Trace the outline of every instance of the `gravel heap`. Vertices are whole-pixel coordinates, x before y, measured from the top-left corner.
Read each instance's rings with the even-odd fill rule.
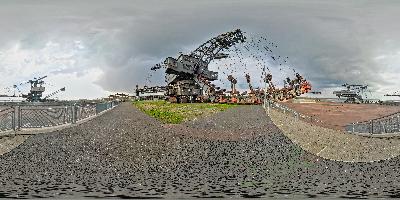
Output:
[[[143,198],[147,197],[158,198],[197,197],[298,197],[367,197],[400,197],[398,167],[400,163],[398,158],[372,163],[348,163],[325,160],[304,151],[294,144],[275,127],[259,106],[246,106],[234,108],[229,111],[182,125],[167,128],[156,120],[142,113],[129,104],[122,104],[117,108],[93,120],[75,127],[56,132],[36,135],[30,137],[16,149],[0,157],[0,197],[34,198],[41,197],[92,197]],[[214,129],[210,132],[227,131],[237,135],[227,139],[203,137],[208,129]],[[254,135],[249,138],[236,137],[244,134],[248,131]],[[188,133],[187,130],[198,130],[198,133]]]

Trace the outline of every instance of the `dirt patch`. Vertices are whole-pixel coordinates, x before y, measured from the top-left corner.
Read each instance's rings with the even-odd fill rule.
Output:
[[[320,120],[322,122],[313,122],[317,125],[327,128],[338,130],[345,130],[345,126],[350,123],[370,120],[395,113],[400,111],[400,106],[391,106],[371,104],[354,104],[332,103],[327,102],[309,103],[294,103],[286,102],[282,104],[299,112],[303,114]]]

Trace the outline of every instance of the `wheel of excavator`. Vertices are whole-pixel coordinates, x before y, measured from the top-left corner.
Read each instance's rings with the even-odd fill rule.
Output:
[[[198,96],[194,95],[192,97],[191,95],[190,103],[194,103],[197,102],[197,97]]]
[[[169,97],[168,100],[170,103],[178,103],[177,100],[177,98],[175,97]]]
[[[188,103],[188,97],[186,96],[181,96],[180,99],[180,103]]]

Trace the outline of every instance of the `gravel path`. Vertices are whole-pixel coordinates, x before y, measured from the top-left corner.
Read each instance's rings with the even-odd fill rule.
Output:
[[[400,197],[399,166],[399,158],[394,158],[390,160],[371,163],[347,163],[325,160],[305,152],[281,133],[267,117],[261,107],[250,106],[233,108],[232,110],[182,125],[167,128],[156,120],[142,113],[128,104],[124,104],[111,111],[95,119],[79,126],[55,132],[31,136],[16,149],[0,157],[0,197],[115,197],[119,198],[138,197],[168,198],[187,197],[299,197]],[[203,132],[209,129],[213,132],[224,131],[231,132],[234,137],[228,138],[211,137]],[[252,137],[239,137],[249,129]],[[199,130],[197,135],[186,130]]]

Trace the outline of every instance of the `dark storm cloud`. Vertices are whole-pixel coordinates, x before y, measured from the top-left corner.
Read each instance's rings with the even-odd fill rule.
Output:
[[[101,68],[104,72],[103,76],[95,82],[107,91],[131,91],[135,84],[143,84],[151,66],[169,56],[175,56],[179,52],[188,52],[215,35],[238,28],[250,34],[264,34],[279,45],[279,53],[290,57],[291,63],[309,79],[318,88],[332,87],[346,82],[353,83],[366,83],[377,89],[386,84],[394,84],[393,80],[387,79],[384,72],[389,68],[373,58],[398,51],[400,28],[398,24],[400,1],[347,1],[190,1],[40,1],[1,1],[0,14],[0,25],[5,31],[0,32],[0,41],[4,48],[16,41],[20,42],[22,48],[42,48],[50,39],[64,42],[81,41],[86,48],[85,56],[90,62],[74,67],[72,71],[84,71],[88,68]],[[153,84],[162,83],[162,73],[157,73],[153,79]]]

